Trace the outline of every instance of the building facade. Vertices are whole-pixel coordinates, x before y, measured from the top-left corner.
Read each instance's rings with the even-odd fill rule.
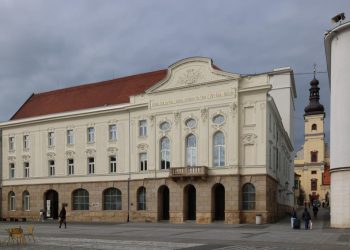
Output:
[[[328,205],[330,188],[329,178],[329,157],[327,147],[325,141],[324,124],[325,114],[323,105],[319,101],[319,82],[315,77],[310,83],[310,89],[309,104],[305,107],[304,122],[304,143],[301,149],[297,153],[294,161],[296,174],[299,175],[300,183],[299,196],[297,200],[299,205],[304,205],[304,202],[313,204],[313,200],[318,200]]]
[[[350,139],[350,134],[348,131],[350,124],[350,117],[344,112],[350,104],[350,89],[348,85],[350,81],[350,74],[349,70],[350,58],[350,22],[346,22],[327,32],[324,39],[327,63],[328,73],[330,83],[331,95],[331,109],[330,132],[331,141],[330,146],[330,154],[331,166],[330,170],[331,176],[331,226],[339,228],[350,228],[350,182],[348,181],[350,177],[350,147],[349,143]]]
[[[222,220],[226,223],[253,223],[257,214],[261,215],[263,223],[275,221],[293,206],[293,191],[294,170],[291,155],[294,149],[291,142],[292,127],[293,103],[296,96],[293,73],[289,67],[262,74],[246,76],[226,72],[216,67],[209,58],[195,57],[182,60],[172,65],[168,69],[91,84],[32,95],[8,122],[1,123],[3,146],[3,161],[2,218],[38,219],[40,209],[44,209],[48,217],[57,218],[59,207],[64,203],[67,207],[67,219],[73,221],[111,221],[115,222],[168,220],[172,223],[181,223],[187,220],[194,220],[198,223],[209,223],[215,220]],[[286,105],[282,98],[273,98],[273,96],[288,95],[291,106]],[[281,118],[282,112],[287,118]]]

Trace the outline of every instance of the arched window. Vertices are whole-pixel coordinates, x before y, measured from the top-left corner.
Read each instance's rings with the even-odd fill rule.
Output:
[[[163,137],[160,142],[160,149],[161,165],[161,169],[169,169],[170,167],[170,142],[168,138],[167,137]]]
[[[314,130],[317,130],[317,124],[312,124],[312,129],[311,127],[312,131]]]
[[[16,210],[15,203],[15,193],[12,191],[10,191],[8,195],[8,210],[10,211],[14,211]]]
[[[24,191],[23,194],[23,210],[26,211],[30,211],[30,195],[28,191]]]
[[[248,183],[243,186],[243,210],[254,210],[255,208],[255,188],[253,184],[249,183]]]
[[[215,167],[218,166],[224,166],[225,164],[225,139],[224,134],[220,131],[216,133],[215,133],[213,137],[213,147],[214,151],[213,160],[213,164]]]
[[[72,207],[73,210],[89,210],[89,194],[87,190],[83,189],[78,189],[74,191],[73,190],[72,198],[72,202],[73,206]]]
[[[121,210],[122,206],[122,199],[121,192],[119,189],[115,188],[109,188],[103,191],[103,210]]]
[[[196,166],[197,158],[197,146],[196,139],[195,135],[191,134],[187,136],[186,141],[186,165],[189,166]]]
[[[317,162],[318,160],[318,151],[312,151],[311,154],[311,162]]]
[[[146,191],[145,187],[140,187],[137,192],[137,209],[140,210],[146,210]]]

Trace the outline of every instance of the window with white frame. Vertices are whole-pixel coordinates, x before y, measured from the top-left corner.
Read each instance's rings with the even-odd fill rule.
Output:
[[[70,130],[67,130],[67,144],[69,145],[73,145],[74,143],[74,131],[72,129],[68,129]]]
[[[197,144],[195,135],[191,134],[187,136],[186,141],[186,165],[189,166],[196,166],[197,162]]]
[[[10,211],[14,211],[16,210],[15,203],[15,193],[12,191],[10,191],[8,195],[8,202],[9,202],[8,206],[8,210]]]
[[[213,162],[214,167],[223,166],[225,166],[225,138],[223,132],[219,131],[215,133],[213,139],[214,149]]]
[[[55,137],[54,132],[48,132],[48,146],[51,147],[49,146],[54,146],[55,144],[55,139],[54,141]]]
[[[29,135],[24,135],[23,138],[23,148],[24,150],[28,150],[30,146],[29,143]]]
[[[54,176],[55,174],[55,161],[53,160],[49,160],[49,176]]]
[[[87,142],[90,143],[94,143],[95,141],[95,131],[94,127],[89,127],[87,130]]]
[[[137,210],[146,210],[146,188],[144,187],[140,187],[137,191]]]
[[[140,120],[139,123],[139,136],[145,137],[146,135],[147,137],[147,121],[145,120]]]
[[[15,178],[15,164],[14,163],[10,163],[9,166],[9,178]]]
[[[147,171],[147,153],[140,153],[139,156],[140,167],[140,171]]]
[[[168,137],[163,137],[160,142],[160,147],[161,165],[161,169],[169,169],[170,167],[170,142]]]
[[[68,170],[68,175],[74,175],[74,159],[69,159],[67,160]]]
[[[114,141],[117,140],[117,126],[116,124],[113,124],[109,125],[109,139],[110,141]]]
[[[14,151],[15,149],[15,137],[11,136],[10,138],[9,136],[9,149],[10,151]]]
[[[117,171],[117,163],[116,156],[111,156],[109,157],[110,173],[116,173]]]
[[[28,191],[24,191],[23,194],[23,210],[26,211],[30,211],[30,195]]]
[[[95,161],[94,157],[89,157],[88,160],[88,174],[94,174],[95,172]]]
[[[30,170],[29,166],[29,162],[24,162],[24,177],[27,178],[28,178],[30,174],[29,170]]]
[[[109,188],[103,191],[103,210],[121,210],[122,208],[122,195],[120,190],[116,188]]]

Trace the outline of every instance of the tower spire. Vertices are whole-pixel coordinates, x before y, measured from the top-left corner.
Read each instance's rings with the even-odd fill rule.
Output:
[[[304,115],[323,114],[324,114],[324,107],[319,101],[320,97],[319,96],[319,90],[320,88],[318,87],[319,83],[315,76],[316,76],[316,64],[314,64],[314,77],[312,81],[310,82],[310,86],[311,86],[309,90],[310,94],[309,95],[309,104],[304,108],[305,113]]]

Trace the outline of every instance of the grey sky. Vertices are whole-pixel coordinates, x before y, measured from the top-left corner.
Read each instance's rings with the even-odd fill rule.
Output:
[[[204,56],[212,58],[216,65],[227,71],[244,74],[269,71],[275,67],[290,66],[295,70],[298,99],[296,103],[295,125],[296,129],[295,149],[299,148],[303,141],[303,110],[308,101],[308,87],[313,75],[301,75],[297,73],[312,72],[314,62],[320,72],[326,70],[323,35],[326,30],[331,28],[330,18],[341,11],[350,15],[350,2],[341,0],[319,1],[321,0],[247,1],[220,0],[216,1],[182,0],[177,1],[155,0],[100,1],[96,0],[33,0],[29,1],[9,0],[0,0],[0,121],[7,121],[31,94],[80,84],[93,82],[165,68],[178,60],[192,56]],[[329,129],[329,97],[328,78],[326,74],[318,74],[321,90],[321,102],[325,105],[327,113],[327,138]]]

